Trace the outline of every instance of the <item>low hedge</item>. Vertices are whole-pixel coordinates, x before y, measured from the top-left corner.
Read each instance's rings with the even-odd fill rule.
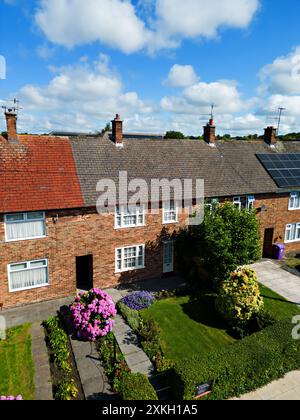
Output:
[[[269,383],[282,377],[288,372],[300,369],[300,340],[293,340],[291,318],[277,323],[236,343],[212,352],[206,356],[199,355],[190,359],[184,360],[177,363],[173,371],[173,382],[177,399],[192,400],[195,396],[196,386],[213,381],[213,392],[205,398],[215,400],[223,400],[239,396],[257,389]]]
[[[158,399],[157,395],[153,387],[146,376],[142,374],[134,374],[130,373],[122,378],[120,386],[123,401],[124,400],[131,401],[145,401],[150,400],[154,401]]]

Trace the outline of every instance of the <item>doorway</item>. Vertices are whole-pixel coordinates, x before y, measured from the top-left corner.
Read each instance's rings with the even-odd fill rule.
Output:
[[[265,230],[264,236],[263,255],[264,258],[272,258],[273,256],[273,246],[274,232],[274,228],[269,228]]]
[[[166,274],[174,272],[174,242],[166,242],[164,243],[163,258],[163,273]]]
[[[87,291],[93,288],[93,255],[88,255],[86,256],[76,257],[76,277],[77,289]]]

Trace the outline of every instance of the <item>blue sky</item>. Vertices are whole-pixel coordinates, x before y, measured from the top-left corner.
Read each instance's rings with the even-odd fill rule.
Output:
[[[272,124],[278,106],[287,107],[283,121],[282,132],[300,131],[300,37],[299,28],[300,2],[293,0],[223,0],[135,0],[0,0],[0,54],[6,58],[6,79],[0,80],[0,101],[17,96],[23,107],[19,120],[19,130],[26,132],[47,132],[57,129],[87,131],[100,130],[117,112],[122,114],[127,131],[164,132],[171,129],[182,130],[185,134],[200,135],[211,103],[216,103],[216,122],[220,133],[239,134],[261,132],[266,124]],[[0,129],[5,129],[3,116],[0,120]]]

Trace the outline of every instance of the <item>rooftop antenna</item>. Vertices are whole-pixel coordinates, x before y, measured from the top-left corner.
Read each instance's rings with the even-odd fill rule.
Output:
[[[278,118],[277,134],[277,136],[279,136],[281,121],[283,111],[287,110],[285,109],[287,108],[279,107],[278,110],[279,111]]]
[[[6,102],[12,102],[13,104],[13,106],[2,106],[2,109],[4,109],[6,113],[7,112],[13,112],[17,114],[17,116],[21,108],[20,105],[20,101],[17,99],[15,98],[10,100],[11,99],[6,100]]]
[[[207,116],[205,117],[209,116],[210,117],[209,121],[209,125],[214,126],[214,110],[216,107],[216,105],[215,104],[211,104],[211,110],[209,114],[201,114],[201,116]]]

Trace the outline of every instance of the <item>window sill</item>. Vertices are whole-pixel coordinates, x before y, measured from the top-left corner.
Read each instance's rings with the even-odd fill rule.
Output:
[[[300,207],[298,208],[289,208],[288,211],[300,211]]]
[[[13,289],[15,290],[10,289],[10,286],[9,289],[9,293],[14,293],[26,291],[30,290],[43,288],[48,287],[50,287],[50,284],[48,283],[46,284],[37,286],[33,286],[25,288],[19,289]]]
[[[163,225],[164,225],[178,224],[179,223],[178,219],[177,221],[173,221],[167,222],[163,221]]]
[[[146,227],[146,224],[142,224],[144,225],[134,225],[128,226],[116,227],[116,225],[114,229],[117,230],[133,229],[141,228]]]
[[[122,270],[115,271],[115,274],[120,274],[130,272],[141,270],[147,268],[144,266],[135,268],[130,269]]]
[[[39,237],[35,237],[20,239],[5,240],[5,243],[22,242],[27,241],[39,240],[41,239],[45,239],[48,237],[46,236],[41,236]]]

